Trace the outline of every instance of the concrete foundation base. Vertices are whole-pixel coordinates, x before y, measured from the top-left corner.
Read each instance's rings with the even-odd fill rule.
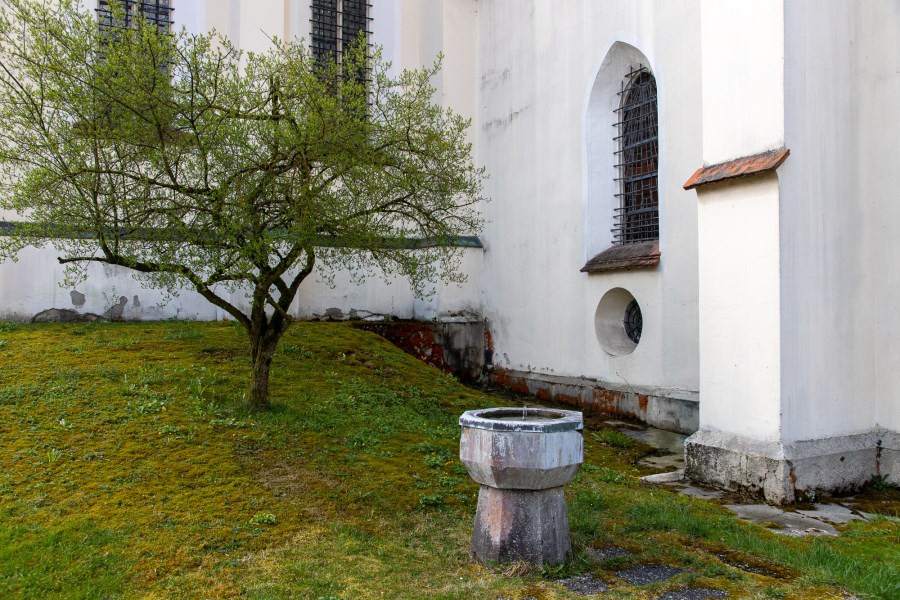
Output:
[[[543,400],[550,400],[596,411],[605,415],[635,419],[657,428],[687,434],[697,431],[699,419],[699,392],[684,389],[620,384],[579,377],[568,377],[513,370],[494,367],[489,374],[490,381],[522,393],[531,394]]]
[[[879,437],[878,458],[878,475],[884,477],[888,477],[888,482],[894,485],[900,484],[900,433],[888,430],[881,430]]]
[[[498,489],[482,485],[480,489],[471,549],[473,558],[483,564],[523,561],[533,564],[560,564],[566,562],[572,555],[565,499],[562,487],[539,490],[524,490]]]
[[[685,440],[685,475],[688,479],[732,489],[740,489],[762,494],[768,503],[784,504],[814,499],[823,493],[854,492],[874,477],[888,475],[893,481],[898,474],[898,433],[881,429],[861,434],[795,442],[788,444],[777,442],[761,442],[726,433],[702,429]]]

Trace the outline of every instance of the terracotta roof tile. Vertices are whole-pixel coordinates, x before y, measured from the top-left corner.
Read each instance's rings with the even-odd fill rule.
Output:
[[[651,267],[656,266],[660,261],[659,240],[638,243],[614,245],[590,259],[580,270],[588,273]]]
[[[731,180],[756,174],[772,171],[778,168],[790,154],[790,150],[786,148],[781,148],[776,150],[732,160],[699,168],[682,187],[687,190],[696,188],[707,184]]]

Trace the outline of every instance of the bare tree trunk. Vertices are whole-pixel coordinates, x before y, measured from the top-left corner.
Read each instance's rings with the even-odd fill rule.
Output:
[[[271,284],[259,284],[253,294],[254,300],[249,318],[245,324],[250,340],[252,377],[249,399],[250,410],[268,410],[271,406],[269,399],[268,389],[271,364],[280,339],[290,326],[293,320],[287,312],[303,279],[313,270],[314,256],[311,250],[307,250],[307,260],[303,269],[295,276],[290,285],[286,285],[279,278],[277,286],[281,292],[279,302],[275,302],[267,292]],[[303,248],[291,252],[291,261],[284,262],[282,272],[278,274],[278,278],[299,255]],[[267,298],[274,309],[272,316],[267,318],[265,309]]]
[[[268,410],[270,406],[268,390],[271,364],[278,342],[280,334],[270,330],[258,331],[256,336],[251,331],[251,362],[252,376],[249,399],[250,410]]]

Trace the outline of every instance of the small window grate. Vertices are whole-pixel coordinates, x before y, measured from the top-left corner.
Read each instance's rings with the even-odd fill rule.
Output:
[[[171,15],[174,10],[171,5],[173,0],[146,0],[142,1],[132,0],[124,0],[120,2],[124,12],[124,23],[118,23],[114,21],[110,0],[99,0],[97,9],[100,31],[104,33],[108,33],[119,27],[129,27],[133,24],[136,17],[141,17],[150,23],[155,24],[160,34],[168,31],[172,24]]]
[[[311,37],[311,48],[313,56],[317,61],[328,57],[339,62],[342,52],[358,39],[360,33],[364,33],[367,40],[371,32],[368,27],[372,18],[368,16],[371,5],[367,0],[312,0]]]
[[[624,316],[624,326],[625,332],[629,339],[637,345],[640,341],[642,330],[642,312],[636,300],[632,300],[627,307]]]
[[[630,70],[622,83],[620,108],[616,110],[619,119],[616,125],[619,134],[613,139],[619,144],[616,152],[620,191],[616,196],[619,200],[619,205],[615,210],[613,236],[615,244],[637,243],[659,238],[658,186],[658,126],[656,81],[652,74],[643,66],[635,70]]]

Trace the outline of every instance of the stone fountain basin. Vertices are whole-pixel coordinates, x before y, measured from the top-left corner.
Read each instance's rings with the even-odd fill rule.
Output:
[[[482,485],[500,489],[539,490],[560,487],[572,480],[583,461],[583,420],[580,412],[543,408],[527,408],[527,416],[520,407],[508,407],[473,410],[463,413],[459,421],[462,428],[460,443],[460,458],[474,481]]]

